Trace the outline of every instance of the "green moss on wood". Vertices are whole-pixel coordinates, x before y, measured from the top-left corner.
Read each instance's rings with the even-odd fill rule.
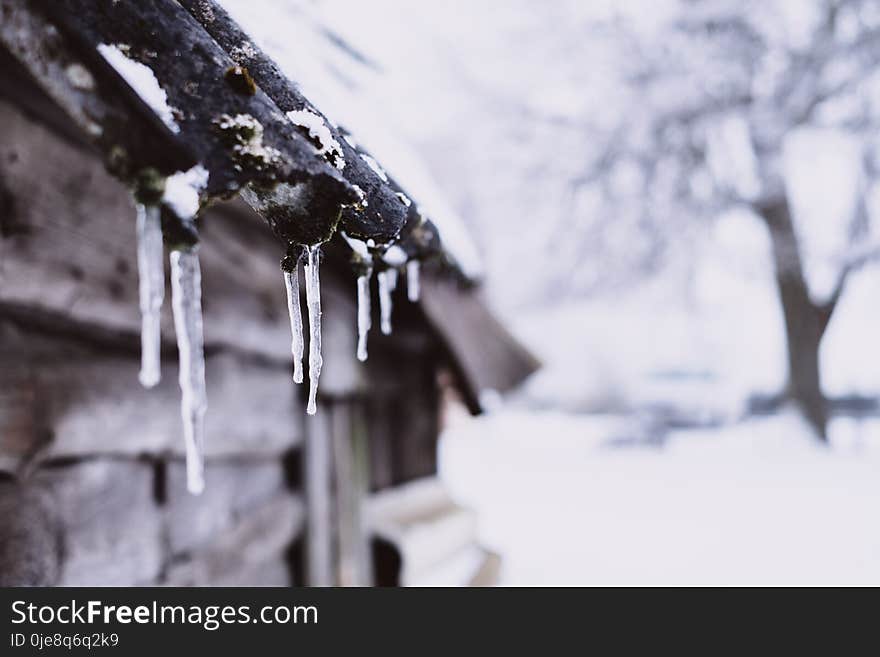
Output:
[[[224,76],[226,81],[236,92],[247,96],[251,96],[255,95],[257,88],[256,84],[248,71],[246,67],[236,65],[227,69]]]
[[[147,205],[155,205],[161,202],[165,189],[165,177],[154,168],[150,167],[140,170],[135,176],[133,183],[133,191],[135,199],[140,203]]]

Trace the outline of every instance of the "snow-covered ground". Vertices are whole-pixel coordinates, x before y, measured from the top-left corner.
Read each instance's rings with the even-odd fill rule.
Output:
[[[457,500],[479,511],[483,543],[503,554],[503,585],[672,584],[880,584],[880,420],[861,422],[837,420],[831,425],[832,448],[823,448],[814,443],[795,413],[755,419],[718,430],[675,433],[663,448],[613,446],[614,441],[627,435],[628,421],[621,417],[503,410],[482,418],[455,417],[440,441],[441,473]]]

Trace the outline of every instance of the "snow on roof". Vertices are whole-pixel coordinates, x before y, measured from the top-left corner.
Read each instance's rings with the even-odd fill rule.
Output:
[[[129,57],[126,53],[127,47],[123,45],[101,43],[96,48],[104,58],[163,122],[173,133],[180,133],[180,128],[175,119],[173,110],[168,104],[167,94],[161,86],[152,70],[148,66]]]
[[[482,258],[462,219],[446,199],[422,161],[406,146],[389,134],[394,128],[394,121],[385,111],[375,94],[371,96],[364,90],[382,83],[382,73],[371,59],[344,41],[310,3],[299,0],[221,0],[221,4],[252,38],[302,90],[331,121],[343,126],[353,134],[358,147],[367,150],[388,174],[406,190],[419,210],[437,226],[444,248],[466,276],[479,279],[484,273]],[[394,91],[383,88],[383,94]]]
[[[340,170],[344,168],[345,162],[340,146],[320,116],[308,109],[303,109],[296,111],[287,111],[286,116],[295,125],[307,129],[310,137],[317,142],[317,153],[323,156],[332,156],[333,164]]]
[[[431,220],[439,231],[444,248],[467,277],[477,279],[484,274],[482,258],[463,221],[439,189],[420,158],[400,142],[392,137],[379,125],[368,125],[364,120],[364,133],[354,133],[360,144],[367,148],[382,163],[385,170],[411,194],[419,212]]]
[[[166,179],[164,195],[162,201],[167,205],[182,219],[191,219],[197,214],[200,204],[200,195],[207,185],[209,173],[200,163],[185,172],[178,172]]]

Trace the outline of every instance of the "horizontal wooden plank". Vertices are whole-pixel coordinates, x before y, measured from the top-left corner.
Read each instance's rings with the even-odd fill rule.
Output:
[[[286,553],[303,528],[304,510],[301,497],[282,493],[239,516],[231,527],[213,536],[200,548],[189,552],[183,557],[174,559],[167,570],[163,583],[174,586],[286,586],[292,583]]]
[[[54,510],[60,520],[63,549],[63,558],[59,584],[69,586],[128,586],[151,583],[159,573],[162,562],[161,512],[153,497],[153,470],[147,463],[100,460],[40,471],[36,477],[36,484],[51,492]]]
[[[168,550],[172,556],[208,548],[217,536],[230,531],[246,516],[280,495],[288,495],[285,470],[280,459],[266,462],[221,462],[209,463],[206,474],[207,484],[205,491],[197,497],[187,491],[185,467],[182,462],[170,463],[166,475],[167,537]]]
[[[104,170],[97,158],[58,137],[5,102],[0,102],[0,302],[60,314],[76,322],[135,337],[140,331],[135,245],[135,210],[130,193]],[[261,219],[238,203],[235,208],[210,209],[203,220],[201,253],[206,344],[210,347],[221,345],[283,361],[289,360],[289,332],[283,283],[279,263],[283,250]],[[168,297],[162,315],[163,338],[173,344],[173,324]]]
[[[21,485],[12,481],[0,482],[0,586],[45,586],[57,583],[60,572],[63,548],[61,526],[61,520],[56,512],[51,494],[46,490],[36,485]]]
[[[125,353],[98,353],[92,348],[72,345],[69,341],[25,332],[0,323],[0,470],[17,473],[29,461],[101,455],[183,454],[176,361],[165,358],[163,379],[157,387],[146,391],[137,381],[138,359]],[[209,408],[206,418],[207,452],[208,458],[276,456],[300,443],[303,412],[288,371],[240,356],[221,352],[206,359]]]

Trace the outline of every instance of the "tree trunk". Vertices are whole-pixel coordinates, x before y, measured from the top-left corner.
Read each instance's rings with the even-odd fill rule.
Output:
[[[771,237],[776,281],[784,316],[788,358],[788,376],[787,395],[800,409],[821,440],[827,440],[827,404],[822,391],[819,361],[819,347],[833,309],[833,304],[823,306],[812,302],[804,274],[788,202],[783,198],[758,207],[758,212],[767,224]]]

